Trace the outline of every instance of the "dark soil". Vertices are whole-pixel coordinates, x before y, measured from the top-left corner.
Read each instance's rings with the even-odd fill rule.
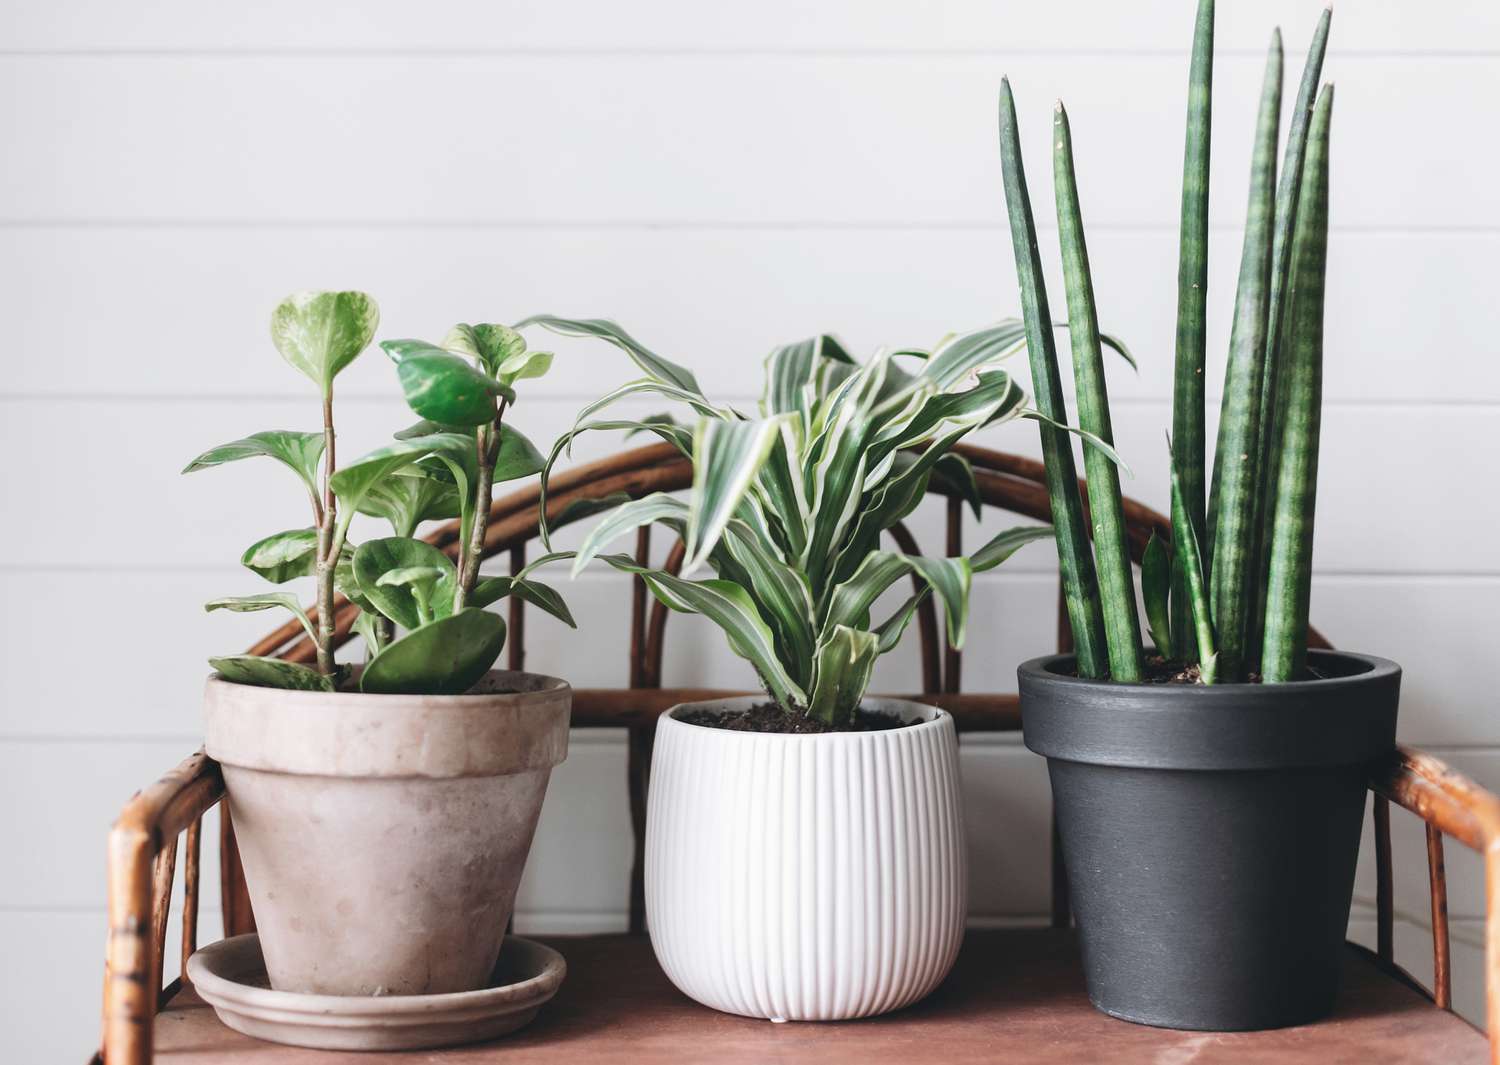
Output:
[[[1186,665],[1180,662],[1169,660],[1159,655],[1151,654],[1145,658],[1145,675],[1141,683],[1156,684],[1175,684],[1196,685],[1202,683],[1200,666],[1196,664]],[[1306,680],[1322,679],[1323,675],[1315,669],[1308,666]],[[1262,675],[1251,673],[1245,683],[1254,684],[1262,683]],[[1068,675],[1079,676],[1075,668]]]
[[[705,710],[696,710],[680,715],[677,719],[689,724],[732,731],[778,734],[822,734],[840,732],[874,732],[906,727],[919,722],[908,722],[892,715],[861,710],[857,712],[854,721],[848,725],[835,727],[805,715],[789,713],[772,703],[757,704],[748,709],[727,713]]]

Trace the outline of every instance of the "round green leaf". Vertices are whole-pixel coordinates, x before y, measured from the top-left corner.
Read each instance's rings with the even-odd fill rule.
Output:
[[[423,625],[422,612],[408,582],[382,582],[383,577],[394,571],[417,569],[435,569],[442,575],[432,583],[429,604],[435,616],[440,618],[450,613],[456,590],[456,573],[454,565],[441,551],[422,541],[397,536],[364,542],[354,552],[353,572],[361,593],[384,615],[406,629],[415,630]]]
[[[302,291],[287,297],[273,312],[271,326],[272,341],[285,360],[312,380],[325,395],[329,394],[334,377],[369,345],[378,326],[379,312],[376,302],[367,294],[355,291],[336,292]]]
[[[500,444],[493,470],[492,481],[498,483],[532,476],[540,472],[546,465],[546,460],[530,440],[518,430],[509,425],[502,424],[500,431]]]
[[[479,681],[494,663],[503,648],[506,634],[504,621],[497,615],[479,609],[469,608],[416,629],[388,646],[367,665],[361,679],[361,690],[368,693],[405,694],[463,694]]]
[[[397,362],[397,373],[408,405],[420,418],[450,426],[476,426],[489,423],[495,416],[495,397],[502,394],[512,399],[515,394],[459,355],[420,341],[382,341],[382,346]]]

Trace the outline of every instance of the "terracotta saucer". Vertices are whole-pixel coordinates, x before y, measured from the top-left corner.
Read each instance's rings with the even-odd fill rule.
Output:
[[[330,996],[276,991],[269,987],[257,934],[248,934],[219,941],[196,952],[188,961],[187,973],[199,996],[213,1007],[222,1022],[236,1031],[271,1042],[321,1049],[360,1050],[404,1050],[432,1048],[487,1040],[523,1027],[556,992],[567,972],[564,957],[549,947],[514,935],[506,937],[490,986],[477,991],[413,996]]]

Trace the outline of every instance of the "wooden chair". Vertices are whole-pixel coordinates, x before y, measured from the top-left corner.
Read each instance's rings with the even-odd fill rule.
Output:
[[[838,1025],[771,1025],[700,1008],[673,990],[656,967],[644,936],[642,872],[646,791],[656,717],[674,704],[723,693],[661,687],[667,612],[636,579],[631,595],[628,688],[574,691],[573,727],[628,729],[628,805],[635,843],[627,935],[568,938],[561,943],[571,970],[562,992],[530,1028],[489,1046],[423,1054],[423,1061],[495,1061],[524,1046],[530,1061],[705,1059],[746,1062],[829,1054],[875,1062],[937,1051],[947,1060],[1074,1061],[1102,1052],[1112,1061],[1153,1060],[1171,1048],[1193,1049],[1209,1038],[1231,1060],[1236,1047],[1255,1061],[1500,1060],[1500,801],[1426,753],[1402,748],[1370,777],[1376,846],[1378,946],[1374,954],[1351,945],[1340,1009],[1333,1019],[1301,1030],[1209,1036],[1152,1029],[1110,1020],[1088,1006],[1071,933],[1066,892],[1054,834],[1051,930],[971,931],[953,976],[929,1001],[885,1019]],[[109,1065],[186,1061],[313,1062],[327,1059],[318,1053],[261,1044],[223,1028],[180,978],[161,987],[176,852],[183,849],[182,959],[196,950],[204,814],[225,794],[219,766],[200,751],[129,801],[109,836],[109,928],[103,1002],[103,1040],[94,1061]],[[1487,882],[1486,963],[1490,1041],[1452,1014],[1443,835],[1484,854]],[[1430,993],[1394,964],[1390,808],[1392,801],[1426,822],[1436,979]],[[557,476],[547,503],[552,516],[575,500],[687,489],[691,482],[691,464],[668,444],[629,451]],[[939,644],[937,617],[929,598],[918,615],[923,700],[953,712],[960,731],[1014,731],[1021,726],[1015,695],[960,693],[961,654]],[[1046,522],[1050,514],[1042,466],[1029,459],[966,446],[985,504]],[[522,566],[538,525],[538,491],[531,487],[492,504],[485,555],[508,554],[512,571]],[[228,810],[223,808],[219,844],[224,934],[248,933],[255,927]],[[295,621],[264,638],[251,651],[311,662],[313,650]],[[1127,500],[1132,554],[1139,561],[1151,532],[1170,533],[1165,517]],[[509,600],[509,668],[522,668],[525,656],[525,607]],[[945,553],[960,553],[962,499],[948,495]],[[457,522],[437,529],[428,539],[451,553],[456,552]],[[336,632],[340,641],[349,637],[353,607],[339,600]],[[891,530],[902,551],[919,551],[908,529]],[[637,534],[637,556],[648,558],[652,532]],[[1069,647],[1066,617],[1059,608],[1059,644]],[[682,563],[680,541],[669,554],[669,567]]]

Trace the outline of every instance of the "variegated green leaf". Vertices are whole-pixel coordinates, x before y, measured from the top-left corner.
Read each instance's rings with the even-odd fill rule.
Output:
[[[325,447],[325,438],[323,433],[307,433],[284,430],[263,431],[210,449],[190,462],[181,472],[188,473],[251,457],[269,457],[281,463],[298,475],[311,494],[317,495],[317,468]]]
[[[1028,543],[1054,537],[1054,529],[1050,526],[1024,526],[1010,529],[996,535],[970,557],[971,570],[975,573],[984,572],[999,565]]]
[[[655,378],[701,397],[702,392],[694,375],[687,369],[661,357],[643,346],[615,322],[599,319],[571,319],[548,315],[536,315],[517,323],[516,328],[521,329],[531,325],[538,325],[565,336],[593,337],[605,340],[624,351],[640,367]]]
[[[523,359],[527,352],[526,340],[519,332],[503,324],[484,324],[472,325],[461,323],[449,330],[442,343],[442,348],[471,356],[478,361],[492,377],[501,378],[501,366],[510,359]]]
[[[878,639],[878,649],[880,654],[888,653],[897,646],[911,618],[920,604],[930,592],[926,588],[908,597],[892,616],[875,629],[875,633]]]
[[[913,569],[925,580],[944,609],[949,643],[956,649],[963,646],[967,619],[969,591],[972,577],[972,568],[967,557],[933,558],[913,555],[908,557]]]
[[[470,450],[473,442],[456,434],[435,434],[431,436],[400,440],[368,454],[335,472],[330,485],[344,507],[339,519],[346,529],[351,515],[360,509],[366,497],[374,487],[386,478],[428,456],[449,454],[457,461],[457,449]]]
[[[680,536],[686,529],[689,513],[688,504],[667,494],[658,492],[621,504],[609,513],[590,531],[578,549],[571,573],[575,578],[601,550],[619,537],[640,527],[655,522],[668,523]]]
[[[976,520],[982,516],[983,501],[976,476],[971,463],[962,455],[955,452],[950,452],[939,457],[933,467],[934,475],[940,479],[940,483],[952,489],[959,498],[969,504],[972,513]]]
[[[754,422],[729,422],[706,418],[699,420],[694,439],[694,477],[686,537],[686,555],[684,570],[689,571],[704,560],[717,544],[719,537],[743,499],[780,434],[780,427],[785,415]]]
[[[704,614],[724,631],[734,652],[751,662],[773,698],[785,709],[800,710],[806,706],[807,697],[776,656],[774,634],[747,592],[731,582],[720,580],[693,581],[677,577],[663,571],[639,566],[629,555],[600,556],[616,569],[640,575],[654,595],[671,609]]]
[[[818,372],[823,366],[823,360],[849,367],[856,366],[855,361],[833,336],[821,335],[774,348],[766,360],[766,382],[762,410],[764,416],[802,411],[806,402],[805,390],[814,383]]]
[[[595,421],[576,426],[555,442],[542,468],[539,487],[540,537],[544,546],[550,547],[550,535],[553,522],[548,516],[549,481],[552,469],[559,458],[568,451],[573,440],[584,432],[639,429],[651,432],[677,447],[685,455],[691,458],[693,445],[691,432],[683,427],[657,422],[644,422],[624,420]]]
[[[362,638],[365,644],[367,660],[380,653],[387,643],[378,614],[361,609],[351,626],[351,631]]]
[[[1021,412],[1019,416],[1023,418],[1038,421],[1051,427],[1077,436],[1088,446],[1100,451],[1127,476],[1133,478],[1133,472],[1129,466],[1112,446],[1093,433],[1079,428],[1067,425],[1050,418],[1038,411],[1029,409]]]
[[[241,564],[273,583],[279,584],[298,578],[312,575],[316,572],[318,541],[318,531],[312,527],[275,533],[248,547],[241,557]]]
[[[464,502],[458,485],[449,477],[440,476],[419,462],[377,482],[360,502],[359,513],[386,519],[397,537],[412,537],[422,521],[448,519],[461,516]],[[467,482],[462,495],[467,496]]]
[[[815,680],[808,704],[808,716],[829,723],[847,720],[858,707],[868,686],[875,661],[879,654],[879,638],[873,633],[838,625],[833,628],[818,646],[815,659]]]
[[[468,427],[489,424],[496,417],[496,397],[501,396],[513,401],[514,392],[474,366],[464,357],[421,341],[394,340],[381,342],[381,347],[396,360],[397,374],[408,406],[421,418],[444,425]]]
[[[880,550],[868,553],[852,576],[835,587],[829,597],[823,620],[824,627],[839,625],[860,629],[869,628],[869,611],[879,597],[898,580],[910,573],[913,566],[908,556],[896,552]]]
[[[353,554],[353,572],[362,593],[382,614],[409,631],[452,612],[456,587],[455,565],[441,551],[426,542],[402,537],[388,537],[364,542]]]
[[[915,377],[920,381],[930,382],[940,389],[946,391],[980,368],[986,368],[1025,349],[1025,325],[1018,319],[1007,319],[986,328],[954,335],[946,339],[931,354]]]
[[[289,296],[278,305],[272,315],[271,332],[273,343],[286,361],[316,384],[324,395],[329,394],[334,377],[369,345],[378,326],[379,308],[370,296],[361,292],[302,291]]]
[[[470,597],[471,605],[480,607],[487,606],[507,596],[511,596],[535,606],[573,628],[578,626],[562,595],[550,586],[536,581],[506,576],[497,576],[480,580]]]
[[[288,593],[263,593],[257,595],[215,598],[204,605],[207,612],[224,609],[236,612],[254,612],[270,609],[280,608],[290,611],[300,622],[310,638],[316,639],[316,630],[309,616],[300,603],[296,596]]]
[[[233,683],[290,690],[333,692],[342,673],[332,676],[327,676],[308,666],[275,658],[247,655],[212,657],[208,662],[224,679]]]

